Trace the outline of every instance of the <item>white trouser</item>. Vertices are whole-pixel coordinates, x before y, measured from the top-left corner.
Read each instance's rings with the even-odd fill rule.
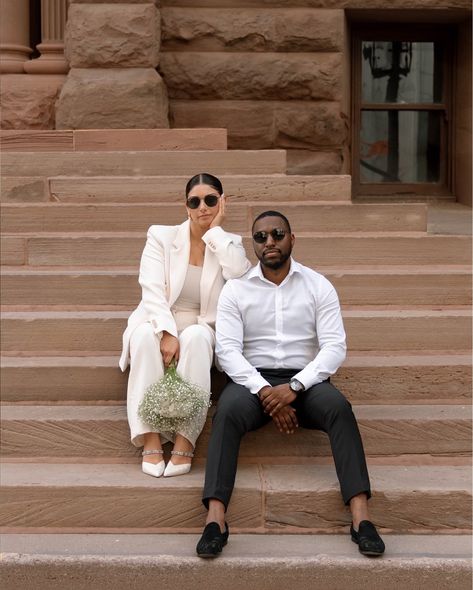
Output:
[[[132,442],[136,447],[143,446],[143,434],[150,432],[159,432],[143,422],[138,415],[138,407],[144,396],[145,391],[149,386],[162,378],[164,374],[164,367],[160,347],[160,337],[154,334],[151,324],[147,322],[137,327],[132,333],[130,343],[130,369],[127,396],[127,410]],[[210,392],[210,371],[213,359],[214,337],[210,329],[204,326],[193,324],[184,329],[179,335],[180,353],[177,371],[185,379]],[[181,434],[194,445],[204,425],[207,413],[207,407],[203,412],[178,433],[160,432],[162,441],[174,441],[176,434]]]

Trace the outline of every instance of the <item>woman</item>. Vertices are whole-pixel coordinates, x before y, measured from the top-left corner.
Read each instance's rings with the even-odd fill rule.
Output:
[[[131,314],[123,339],[123,350],[119,367],[124,371],[130,361],[127,401],[127,407],[132,443],[136,446],[143,446],[142,472],[155,477],[180,475],[190,471],[195,443],[205,423],[207,409],[178,432],[157,432],[139,419],[138,408],[148,386],[162,378],[165,369],[173,362],[177,362],[177,370],[182,377],[210,392],[210,374],[215,340],[214,329],[217,301],[225,280],[243,275],[250,267],[240,237],[226,232],[221,227],[225,214],[225,196],[219,179],[203,172],[190,179],[185,190],[188,220],[177,226],[150,226],[140,265],[139,282],[142,288],[142,299],[137,309]],[[166,467],[163,458],[162,443],[169,440],[174,443],[171,459]]]

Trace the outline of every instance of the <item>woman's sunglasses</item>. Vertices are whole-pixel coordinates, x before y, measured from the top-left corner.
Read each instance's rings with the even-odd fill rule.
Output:
[[[287,230],[281,229],[274,229],[270,232],[260,231],[253,233],[253,240],[257,243],[261,244],[265,243],[270,234],[274,241],[279,241],[283,240],[286,234],[288,233]]]
[[[217,204],[220,197],[217,195],[209,194],[202,199],[196,196],[191,198],[187,199],[187,207],[191,209],[198,209],[200,205],[202,200],[204,201],[206,206],[211,207],[215,207]]]

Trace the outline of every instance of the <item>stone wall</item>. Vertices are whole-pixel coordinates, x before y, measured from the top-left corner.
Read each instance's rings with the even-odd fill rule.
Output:
[[[253,149],[283,148],[288,150],[288,169],[293,173],[338,174],[344,170],[343,153],[348,139],[347,116],[342,112],[343,80],[344,11],[336,9],[278,8],[189,8],[164,5],[162,9],[162,51],[159,69],[167,86],[170,99],[171,125],[177,127],[228,127],[230,148]]]
[[[136,0],[132,2],[70,0],[65,39],[66,48],[65,55],[72,67],[57,103],[56,129],[118,128],[153,128],[168,127],[168,104],[166,88],[156,69],[159,63],[161,31],[160,13],[154,0]]]

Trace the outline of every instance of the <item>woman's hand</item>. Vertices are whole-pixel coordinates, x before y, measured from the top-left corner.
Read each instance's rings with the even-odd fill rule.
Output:
[[[224,220],[225,216],[225,202],[226,198],[224,194],[223,193],[220,197],[217,205],[219,209],[217,214],[213,220],[212,221],[209,228],[210,229],[217,226],[221,226]]]
[[[174,359],[177,365],[179,358],[179,339],[167,332],[165,330],[162,334],[160,345],[160,349],[162,356],[164,365],[167,369],[171,363]]]

